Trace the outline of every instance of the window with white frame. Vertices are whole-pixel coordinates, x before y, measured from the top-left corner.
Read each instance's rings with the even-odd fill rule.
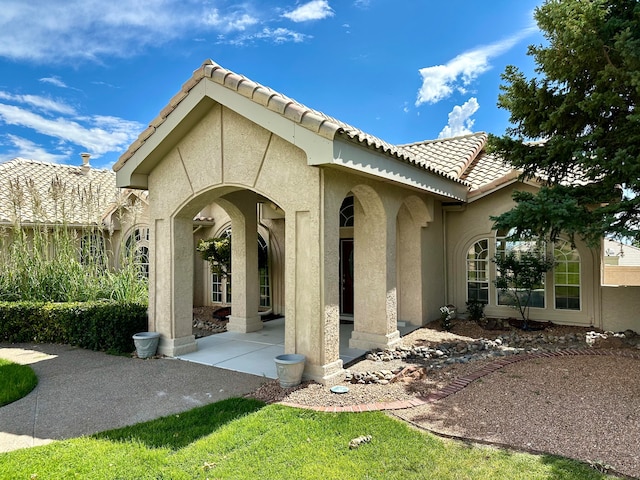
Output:
[[[495,297],[489,295],[494,274],[499,276],[499,272],[490,268],[491,258],[511,252],[534,252],[544,255],[546,250],[551,247],[536,241],[533,237],[520,240],[512,238],[512,232],[503,232],[496,233],[496,241],[494,245],[487,239],[478,240],[469,247],[466,254],[466,269],[467,299],[479,301],[486,304],[493,304]],[[545,283],[550,286],[549,295],[553,294],[553,300],[549,307],[558,310],[570,310],[577,311],[581,310],[581,296],[582,292],[581,279],[581,258],[577,249],[568,241],[561,239],[553,245],[553,253],[555,264],[553,270],[547,273],[546,280],[535,288],[531,300],[530,307],[545,308]],[[497,298],[497,305],[510,305],[509,299],[498,290],[496,294]]]
[[[268,254],[268,245],[262,236],[258,233],[258,263],[259,277],[260,307],[267,308],[271,305],[269,265]],[[216,273],[212,273],[211,282],[212,287],[211,292],[212,303],[220,303],[231,304],[232,300],[232,294],[231,289],[232,285],[231,278],[231,271],[224,277]],[[224,237],[231,237],[232,234],[230,226],[219,236]]]
[[[554,268],[554,284],[555,308],[562,310],[580,310],[581,306],[581,275],[580,256],[577,250],[573,248],[570,243],[564,240],[559,240],[554,247],[554,256],[556,264]]]
[[[500,257],[511,253],[517,256],[522,253],[535,253],[541,255],[545,255],[545,245],[531,238],[521,239],[513,239],[514,230],[507,232],[498,232],[496,239],[496,256]],[[529,299],[529,306],[535,308],[545,308],[545,283],[543,278],[540,284],[534,286]],[[511,305],[511,300],[508,295],[498,289],[497,294],[497,305]],[[499,271],[495,273],[499,276]]]
[[[220,275],[216,273],[212,273],[212,303],[223,303],[223,280]]]
[[[488,239],[483,239],[474,243],[469,249],[467,253],[466,270],[467,268],[467,297],[469,301],[477,301],[487,305],[489,298],[489,243]]]

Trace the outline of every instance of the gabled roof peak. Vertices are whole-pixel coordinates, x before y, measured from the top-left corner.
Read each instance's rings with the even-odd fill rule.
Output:
[[[378,151],[386,155],[457,182],[465,184],[458,177],[429,164],[421,162],[408,150],[389,143],[321,112],[307,107],[284,95],[221,66],[208,58],[182,86],[181,90],[171,99],[169,103],[122,155],[112,169],[119,171],[124,165],[156,131],[196,85],[205,78],[227,88],[321,136],[333,140],[338,137]]]

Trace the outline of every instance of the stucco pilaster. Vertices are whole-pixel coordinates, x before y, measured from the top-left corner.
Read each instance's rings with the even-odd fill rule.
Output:
[[[320,237],[320,218],[318,209],[287,212],[286,223],[286,293],[285,352],[304,354],[307,359],[304,374],[305,378],[322,382],[342,372],[342,362],[339,358],[338,329],[339,316],[335,305],[323,308],[323,293],[324,289],[322,273],[324,269],[325,256],[323,252],[324,239]]]

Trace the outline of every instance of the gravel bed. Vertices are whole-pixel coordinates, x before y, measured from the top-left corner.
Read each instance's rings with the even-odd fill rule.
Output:
[[[507,445],[565,456],[602,466],[607,464],[617,471],[633,477],[640,477],[640,361],[628,358],[604,356],[539,359],[513,364],[480,379],[459,392],[435,403],[394,412],[396,416],[439,433]]]
[[[438,433],[566,456],[592,463],[598,468],[612,467],[615,471],[640,478],[640,360],[615,356],[579,356],[529,360],[512,364],[477,380],[459,392],[435,403],[393,412],[395,416]],[[268,382],[251,395],[267,402],[282,401],[311,406],[346,406],[408,399],[427,395],[497,360],[500,356],[542,351],[554,351],[573,348],[640,349],[640,338],[629,332],[625,335],[591,331],[585,328],[553,326],[542,332],[524,332],[511,330],[487,331],[471,322],[458,322],[453,332],[440,331],[436,328],[421,328],[402,338],[403,348],[429,347],[428,351],[439,349],[446,354],[429,358],[398,358],[387,361],[373,360],[390,352],[380,352],[349,367],[353,374],[361,372],[398,371],[407,367],[414,376],[398,377],[385,384],[351,384],[342,377],[329,386],[307,381],[298,387],[283,390],[276,381]],[[336,384],[346,385],[350,390],[344,394],[331,393],[330,387]]]

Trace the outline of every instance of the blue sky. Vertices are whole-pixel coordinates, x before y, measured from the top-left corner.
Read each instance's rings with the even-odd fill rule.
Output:
[[[521,0],[464,1],[402,0],[314,0],[310,1],[138,0],[3,0],[0,16],[0,163],[18,157],[58,163],[81,164],[80,152],[91,152],[93,166],[109,168],[206,58],[211,58],[222,66],[396,145],[481,131],[502,134],[508,125],[508,112],[496,108],[501,74],[508,63],[518,66],[528,75],[533,75],[533,61],[526,53],[528,45],[544,42],[531,15],[541,1]]]

